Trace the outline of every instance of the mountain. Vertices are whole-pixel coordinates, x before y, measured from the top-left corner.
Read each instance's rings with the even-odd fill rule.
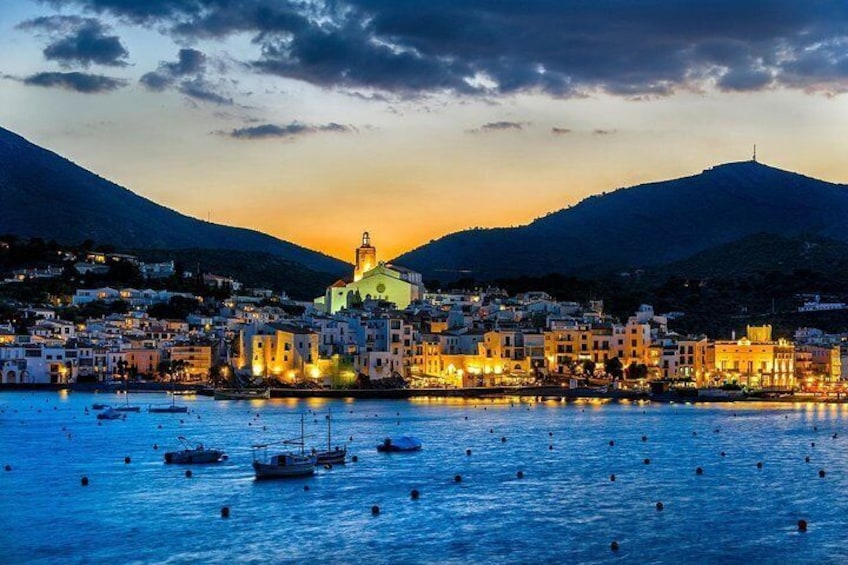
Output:
[[[10,233],[27,237],[39,237],[67,243],[95,240],[99,245],[107,243],[122,249],[145,248],[174,249],[198,248],[269,253],[317,272],[330,274],[334,277],[348,273],[351,267],[339,260],[256,231],[211,223],[189,217],[155,203],[96,175],[49,151],[33,144],[10,131],[0,128],[0,233]]]
[[[786,237],[764,233],[757,233],[733,242],[702,251],[690,257],[664,265],[647,273],[650,277],[662,279],[671,276],[694,278],[737,278],[766,273],[792,274],[798,271],[835,274],[848,283],[848,243],[821,237]]]
[[[754,161],[721,164],[690,177],[641,185],[587,198],[575,206],[552,213],[525,226],[510,228],[468,230],[449,235],[400,256],[394,261],[443,282],[469,276],[479,279],[560,272],[579,276],[590,276],[616,269],[662,265],[754,234],[765,233],[789,237],[812,235],[847,241],[848,187],[823,181],[764,165]]]

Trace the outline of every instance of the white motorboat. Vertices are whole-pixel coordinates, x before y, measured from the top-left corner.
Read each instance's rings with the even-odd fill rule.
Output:
[[[125,419],[126,415],[108,406],[106,409],[100,412],[96,416],[98,420],[112,420]]]

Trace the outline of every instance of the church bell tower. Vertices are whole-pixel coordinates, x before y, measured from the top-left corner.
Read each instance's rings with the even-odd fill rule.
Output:
[[[365,231],[362,237],[362,245],[356,249],[356,257],[354,275],[354,282],[361,280],[366,272],[377,267],[376,248],[371,245],[369,232]]]

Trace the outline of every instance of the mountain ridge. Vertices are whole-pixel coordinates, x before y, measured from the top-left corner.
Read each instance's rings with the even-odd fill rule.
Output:
[[[558,210],[519,227],[466,230],[450,234],[399,256],[394,261],[436,279],[451,280],[465,276],[487,279],[524,273],[534,275],[555,272],[571,274],[608,272],[615,269],[659,265],[682,259],[701,251],[757,233],[770,233],[791,237],[806,234],[848,241],[848,235],[843,228],[848,212],[848,187],[772,167],[752,160],[714,166],[697,174],[669,180],[642,184],[588,197],[576,205]]]
[[[199,248],[265,252],[302,265],[314,271],[338,275],[348,272],[350,265],[327,255],[254,230],[211,223],[188,216],[137,194],[92,172],[53,152],[30,142],[20,135],[0,127],[0,198],[7,205],[0,207],[0,232],[67,242],[79,242],[89,239],[123,248],[145,248],[174,249]]]

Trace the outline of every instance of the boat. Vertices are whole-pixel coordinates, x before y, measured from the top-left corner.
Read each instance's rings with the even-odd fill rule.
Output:
[[[184,448],[183,450],[170,452],[165,453],[164,458],[166,464],[203,464],[216,463],[225,459],[226,455],[222,450],[206,448],[201,444],[192,445],[184,436],[178,436],[178,439]]]
[[[405,452],[418,451],[422,449],[422,443],[420,439],[409,436],[400,436],[402,437],[390,438],[385,438],[383,442],[377,446],[378,452]]]
[[[306,477],[314,474],[316,459],[315,455],[305,455],[304,450],[304,418],[302,414],[301,419],[301,438],[299,442],[283,441],[284,444],[298,443],[301,448],[299,454],[290,451],[276,454],[268,458],[267,449],[271,444],[253,445],[253,465],[256,479],[289,478]]]
[[[264,389],[246,389],[242,390],[230,389],[215,389],[214,394],[214,400],[241,400],[264,399],[270,399],[270,391],[269,387]]]
[[[120,412],[140,412],[140,406],[130,405],[129,402],[129,386],[127,383],[125,390],[126,404],[122,406],[117,406],[113,409]]]
[[[153,413],[188,413],[188,406],[178,406],[174,404],[170,405],[150,405],[148,408],[148,412]]]
[[[188,413],[188,406],[179,406],[175,404],[175,398],[176,390],[171,391],[172,397],[172,404],[149,405],[148,412],[153,413]],[[172,380],[172,388],[173,390],[173,378]]]
[[[346,460],[347,450],[346,446],[332,448],[331,443],[331,420],[332,422],[331,412],[327,413],[326,418],[328,427],[327,432],[327,451],[320,451],[312,450],[312,455],[316,457],[316,465],[329,465],[344,464]]]
[[[111,407],[107,407],[106,409],[96,415],[97,420],[110,420],[125,419],[126,415],[122,413]]]
[[[92,404],[92,409],[97,410],[102,410],[109,407],[109,405],[102,403],[96,403]]]

